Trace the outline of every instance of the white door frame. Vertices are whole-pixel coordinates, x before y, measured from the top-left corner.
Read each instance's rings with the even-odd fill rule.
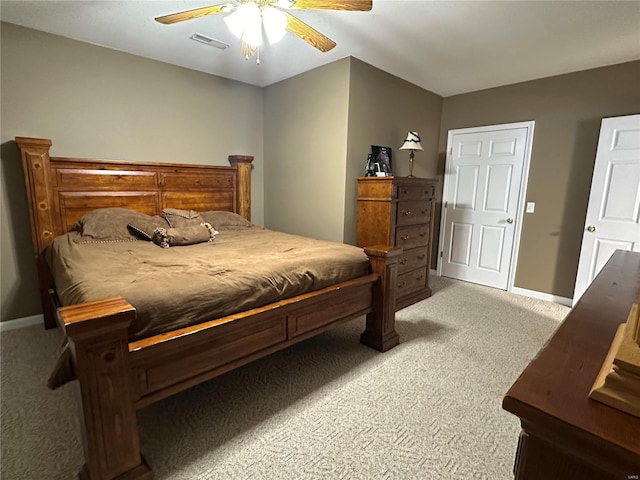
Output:
[[[452,142],[453,136],[457,134],[480,133],[490,131],[523,128],[527,128],[525,144],[524,161],[517,210],[517,216],[515,220],[513,248],[510,261],[507,291],[511,292],[514,287],[515,275],[521,235],[522,223],[525,210],[527,189],[535,121],[530,121],[493,125],[450,130],[448,132],[445,169],[443,181],[442,210],[441,216],[437,263],[437,275],[441,277],[442,267],[442,258],[440,252],[443,251],[445,228],[444,202],[448,195],[447,168],[452,152]]]

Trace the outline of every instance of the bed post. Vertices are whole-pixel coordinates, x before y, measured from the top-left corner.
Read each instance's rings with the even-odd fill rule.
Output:
[[[254,158],[253,156],[234,155],[230,155],[228,159],[231,165],[237,169],[237,187],[236,212],[247,220],[251,221],[251,164]]]
[[[71,344],[80,396],[80,416],[85,458],[85,464],[80,474],[80,480],[129,480],[138,479],[149,480],[153,478],[152,472],[140,454],[139,437],[130,374],[128,343],[128,328],[135,315],[135,309],[120,296],[103,300],[63,307],[58,311]]]
[[[58,232],[54,232],[53,211],[54,205],[51,196],[50,160],[49,151],[52,144],[51,140],[34,138],[16,137],[15,141],[20,150],[25,177],[26,189],[28,200],[33,243],[39,279],[39,287],[45,328],[55,328],[56,324],[53,305],[49,294],[53,284],[48,266],[42,257],[43,250],[51,243]]]
[[[395,329],[395,312],[398,257],[402,252],[402,248],[396,248],[389,246],[378,245],[364,248],[365,252],[369,257],[373,272],[380,274],[381,278],[376,284],[374,291],[374,310],[366,316],[366,328],[361,337],[361,343],[371,347],[381,352],[385,352],[399,344],[399,337]]]

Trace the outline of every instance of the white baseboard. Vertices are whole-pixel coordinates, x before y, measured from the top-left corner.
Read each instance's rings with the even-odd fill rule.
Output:
[[[43,325],[44,323],[42,314],[26,317],[0,322],[0,332],[23,328],[39,324]]]
[[[539,299],[556,303],[570,307],[572,307],[573,299],[559,296],[536,291],[525,289],[518,287],[513,286],[510,292],[516,294],[533,298]]]

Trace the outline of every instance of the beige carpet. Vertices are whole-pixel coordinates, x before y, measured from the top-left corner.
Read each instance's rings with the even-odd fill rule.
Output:
[[[397,327],[402,344],[383,355],[357,343],[364,321],[358,320],[139,411],[142,451],[159,479],[367,479],[510,479],[519,429],[517,419],[501,409],[502,396],[556,328],[569,308],[462,282],[433,277],[434,296],[397,313]],[[73,384],[51,392],[44,385],[59,344],[59,332],[32,327],[1,334],[1,480],[74,479],[83,461]]]

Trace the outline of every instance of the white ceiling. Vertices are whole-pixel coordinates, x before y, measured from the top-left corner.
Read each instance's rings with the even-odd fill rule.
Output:
[[[2,1],[0,5],[0,18],[4,21],[135,54],[259,86],[266,86],[344,57],[353,56],[435,93],[446,96],[591,68],[640,59],[640,1],[486,1],[374,0],[371,12],[315,11],[292,11],[302,20],[337,42],[337,47],[323,54],[289,32],[280,43],[261,48],[261,65],[241,57],[239,42],[227,29],[221,13],[172,25],[163,25],[154,21],[154,17],[203,6],[226,3],[219,0],[189,1],[100,1],[96,0],[54,1]],[[229,49],[220,50],[188,39],[195,31],[231,44]]]

